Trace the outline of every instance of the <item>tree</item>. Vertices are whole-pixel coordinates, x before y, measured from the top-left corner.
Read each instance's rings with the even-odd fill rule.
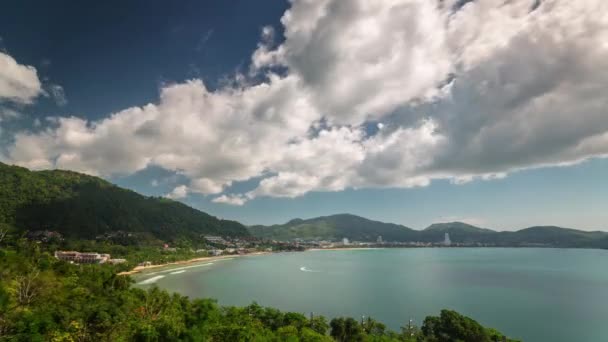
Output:
[[[404,341],[415,341],[417,335],[418,336],[420,332],[420,331],[417,326],[413,324],[413,320],[410,319],[407,323],[406,325],[401,327],[401,339]]]
[[[491,342],[489,331],[475,321],[452,310],[442,310],[440,316],[430,316],[425,319],[421,330],[424,336],[432,341],[447,342],[458,340],[468,342]]]
[[[329,326],[325,317],[323,316],[313,316],[315,317],[311,317],[309,324],[310,329],[311,329],[318,333],[322,335],[326,334],[329,327]]]
[[[377,336],[381,336],[385,334],[386,326],[382,323],[379,322],[369,317],[362,322],[362,327],[365,332],[369,335]]]
[[[39,290],[40,285],[36,281],[41,272],[37,269],[34,269],[25,275],[19,275],[15,277],[15,291],[18,305],[23,306],[27,306],[31,304],[37,295]]]
[[[0,243],[2,243],[2,242],[6,236],[8,232],[8,228],[3,227],[4,225],[5,224],[0,224]]]
[[[357,321],[350,317],[346,318],[341,317],[339,318],[335,318],[330,321],[330,325],[331,329],[330,335],[336,340],[340,342],[351,341],[363,341],[363,331],[361,327]]]

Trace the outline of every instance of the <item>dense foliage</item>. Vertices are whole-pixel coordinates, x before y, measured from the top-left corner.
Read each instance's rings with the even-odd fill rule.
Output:
[[[145,233],[148,238],[161,240],[197,237],[201,234],[213,234],[227,236],[249,236],[247,229],[238,222],[219,219],[175,201],[163,198],[146,197],[125,189],[120,188],[102,179],[74,172],[57,170],[32,172],[27,169],[0,163],[0,224],[31,231],[42,230],[58,231],[67,237],[90,238],[112,231],[121,231]]]
[[[452,242],[474,244],[480,243],[498,246],[541,246],[587,248],[608,248],[608,233],[599,231],[591,232],[548,226],[532,227],[513,232],[509,231],[501,232],[477,227],[460,222],[434,224],[423,230],[414,230],[401,225],[379,222],[348,214],[341,214],[304,220],[300,219],[294,219],[285,224],[268,226],[253,226],[248,228],[255,237],[280,240],[292,240],[298,238],[308,240],[323,240],[338,241],[345,237],[353,241],[362,241],[375,242],[378,236],[382,236],[384,241],[407,242],[426,242],[435,243],[443,241],[445,233],[449,233]]]
[[[440,316],[427,317],[420,329],[406,324],[399,333],[390,331],[381,323],[369,318],[361,322],[351,318],[338,317],[329,321],[323,316],[308,317],[302,314],[261,307],[255,303],[245,307],[220,307],[213,299],[191,299],[154,288],[147,291],[131,287],[132,278],[116,275],[114,267],[107,265],[74,265],[56,260],[38,244],[32,244],[24,239],[7,243],[6,239],[0,245],[0,341],[295,341],[447,341],[502,341],[502,335],[494,330],[485,328],[473,320],[452,311],[444,310]]]

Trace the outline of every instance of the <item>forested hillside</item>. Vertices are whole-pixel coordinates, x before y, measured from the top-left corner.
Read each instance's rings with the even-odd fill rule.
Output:
[[[370,220],[362,217],[348,214],[340,214],[336,215],[328,216],[304,220],[300,219],[294,219],[283,225],[263,226],[255,226],[249,227],[252,234],[257,237],[281,240],[291,240],[295,238],[299,238],[309,240],[339,240],[345,237],[352,240],[361,241],[376,241],[377,237],[381,236],[387,241],[409,241],[416,238],[417,232],[414,230],[400,225]]]
[[[82,238],[92,238],[99,234],[115,231],[138,232],[148,234],[157,239],[169,239],[197,237],[201,234],[215,234],[227,236],[249,236],[248,232],[244,226],[234,221],[222,220],[170,199],[143,196],[135,192],[118,187],[100,178],[69,171],[33,171],[23,168],[0,163],[0,224],[5,224],[20,230],[45,230],[58,231],[67,237]]]

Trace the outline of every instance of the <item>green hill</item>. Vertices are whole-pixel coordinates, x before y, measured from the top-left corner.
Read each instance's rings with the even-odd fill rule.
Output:
[[[256,237],[286,241],[298,238],[306,240],[340,240],[345,237],[351,240],[362,241],[376,241],[379,235],[386,241],[409,241],[415,237],[417,232],[407,227],[400,225],[370,220],[362,217],[348,214],[339,214],[335,215],[315,218],[306,220],[299,219],[295,219],[281,225],[263,226],[253,226],[249,227],[250,232]]]
[[[524,229],[514,232],[503,232],[497,233],[494,239],[498,245],[518,245],[522,246],[535,245],[543,245],[557,247],[592,248],[608,248],[608,233],[597,231],[590,232],[552,226],[537,226]]]
[[[91,238],[97,235],[114,231],[137,232],[146,233],[162,240],[195,237],[201,234],[215,234],[229,236],[249,236],[248,230],[241,224],[234,221],[222,220],[172,200],[164,198],[146,197],[132,191],[118,187],[100,178],[69,171],[33,171],[23,168],[0,163],[0,223],[7,224],[21,230],[51,230],[61,232],[65,237],[82,238]]]
[[[461,222],[451,222],[447,223],[439,223],[433,224],[419,232],[418,240],[424,242],[435,242],[444,240],[445,233],[449,234],[450,238],[453,242],[470,243],[481,241],[490,234],[495,233],[495,231],[488,229],[476,227],[472,225]]]

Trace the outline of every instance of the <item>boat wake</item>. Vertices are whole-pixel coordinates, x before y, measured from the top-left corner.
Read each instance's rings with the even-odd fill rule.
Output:
[[[300,271],[307,272],[311,272],[315,273],[322,272],[317,270],[312,270],[305,267],[300,267]]]

